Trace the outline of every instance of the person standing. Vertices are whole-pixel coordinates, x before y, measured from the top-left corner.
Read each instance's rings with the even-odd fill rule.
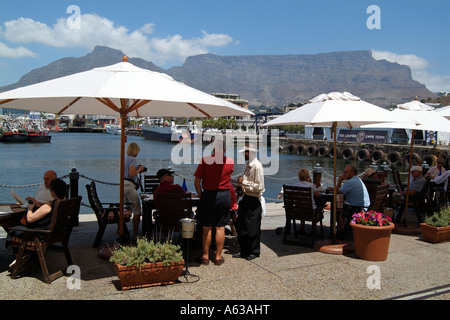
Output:
[[[260,256],[260,240],[262,212],[261,197],[265,190],[264,181],[264,172],[263,167],[255,154],[259,151],[251,144],[246,146],[239,152],[244,152],[245,160],[248,162],[244,172],[244,177],[239,177],[238,181],[242,186],[244,194],[243,198],[240,200],[238,208],[238,215],[236,223],[236,228],[240,252],[233,255],[236,258],[243,258],[251,260]]]
[[[215,243],[216,251],[214,260],[214,264],[219,266],[223,264],[222,250],[225,242],[225,226],[229,223],[230,207],[231,201],[230,190],[231,184],[230,179],[234,169],[234,160],[225,156],[226,146],[221,140],[216,140],[214,149],[212,155],[203,157],[194,174],[195,178],[194,185],[200,200],[197,212],[197,219],[202,228],[202,255],[200,259],[201,264],[209,265],[209,251],[211,243],[212,233],[212,228],[215,228]]]
[[[137,165],[137,157],[140,151],[140,148],[138,144],[133,142],[128,145],[126,153],[125,161],[124,182],[124,194],[126,202],[132,203],[133,221],[133,236],[132,240],[136,241],[138,234],[138,232],[141,214],[141,205],[138,193],[137,192],[137,181],[139,173],[144,172],[145,168],[141,165]]]

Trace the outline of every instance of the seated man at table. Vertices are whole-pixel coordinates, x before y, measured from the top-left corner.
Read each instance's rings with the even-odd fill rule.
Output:
[[[156,175],[160,181],[160,185],[159,186],[154,192],[154,200],[156,201],[158,194],[165,193],[186,193],[186,191],[178,184],[174,184],[174,179],[171,172],[168,170],[163,168],[158,171]],[[191,212],[191,219],[194,215],[193,212],[192,214]]]
[[[395,193],[394,198],[396,199],[396,203],[402,203],[398,212],[396,221],[398,222],[402,215],[403,211],[405,207],[406,195],[408,192],[408,200],[411,201],[416,194],[420,193],[428,181],[423,177],[422,172],[422,166],[413,166],[411,169],[411,178],[409,186],[409,189],[404,191]]]
[[[343,231],[345,224],[345,219],[350,220],[353,214],[359,212],[368,208],[370,204],[370,200],[368,192],[366,187],[362,180],[358,176],[356,167],[352,165],[347,165],[344,170],[343,174],[339,178],[337,184],[338,193],[344,194],[345,198],[344,206],[343,215],[339,215],[338,220],[338,225],[340,230]],[[341,183],[345,180],[344,184]]]
[[[436,165],[431,167],[425,175],[425,177],[431,176],[430,177],[433,179],[444,174],[446,171],[447,170],[443,167],[444,161],[444,159],[440,157],[440,158],[437,159]]]
[[[294,186],[306,188],[311,188],[312,190],[312,198],[313,208],[316,209],[317,205],[315,199],[319,197],[321,194],[321,189],[317,188],[312,181],[312,180],[307,169],[300,169],[298,172],[298,177],[300,181],[295,184]],[[301,222],[300,229],[300,233],[304,232],[305,225],[305,221],[303,219]]]
[[[30,196],[25,198],[25,200],[33,202],[37,207],[41,206],[46,203],[53,201],[54,199],[50,190],[50,184],[53,180],[57,179],[57,175],[55,171],[51,170],[49,170],[44,173],[43,180],[44,180],[44,184],[40,186],[33,197]]]
[[[155,190],[154,195],[154,199],[156,200],[158,192],[159,193],[185,193],[185,190],[178,184],[174,184],[174,179],[171,172],[169,170],[165,169],[160,169],[156,174],[160,182],[160,183],[159,187]]]

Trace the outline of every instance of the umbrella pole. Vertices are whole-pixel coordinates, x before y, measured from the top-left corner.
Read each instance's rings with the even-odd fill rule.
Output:
[[[408,205],[409,199],[409,192],[411,171],[413,147],[415,132],[415,130],[412,130],[411,136],[410,149],[409,165],[408,174],[407,184],[406,193],[405,203],[404,218],[404,224],[406,227]]]
[[[126,137],[124,125],[126,118],[126,114],[121,113],[121,144],[120,149],[121,147],[120,156],[120,191],[119,195],[120,197],[119,218],[120,216],[119,223],[119,238],[121,242],[123,242],[124,226],[124,177],[125,167],[124,163],[125,157],[125,149]]]
[[[334,153],[333,155],[334,161],[333,190],[333,207],[332,222],[333,242],[334,243],[336,243],[336,212],[337,208],[336,203],[337,199],[336,180],[336,164],[337,150],[336,146],[337,142],[336,135],[336,129],[337,125],[336,121],[333,125],[334,145]]]

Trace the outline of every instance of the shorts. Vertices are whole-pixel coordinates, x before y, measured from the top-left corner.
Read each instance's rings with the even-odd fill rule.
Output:
[[[230,212],[231,198],[229,189],[225,189],[223,190],[216,190],[212,191],[208,190],[204,190],[201,197],[197,212],[197,217],[198,221],[201,226],[210,227],[225,227],[229,223],[230,217]]]

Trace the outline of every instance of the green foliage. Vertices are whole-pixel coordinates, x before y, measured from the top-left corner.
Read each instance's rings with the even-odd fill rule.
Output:
[[[425,218],[425,223],[426,223],[431,226],[440,227],[445,227],[450,225],[450,207],[445,207],[438,212],[436,212],[431,216]]]
[[[112,255],[109,262],[111,262],[128,266],[134,265],[138,267],[144,266],[147,263],[163,262],[165,266],[169,265],[173,262],[180,262],[183,258],[180,246],[172,244],[172,241],[160,242],[148,241],[147,239],[143,238],[137,240],[137,246],[120,246],[120,248],[112,251]]]

